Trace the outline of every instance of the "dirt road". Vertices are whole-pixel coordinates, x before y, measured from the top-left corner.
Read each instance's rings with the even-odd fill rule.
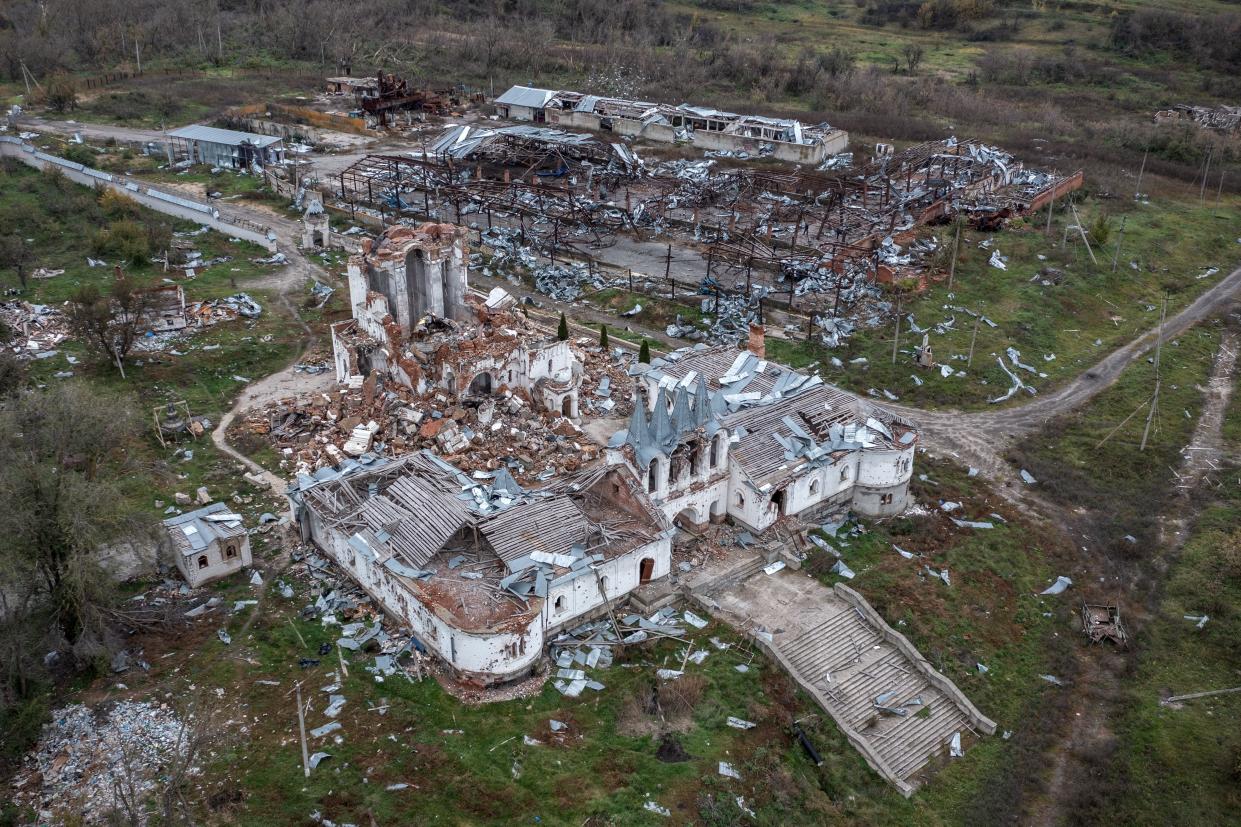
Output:
[[[918,423],[922,430],[923,443],[934,449],[949,452],[993,477],[1012,476],[1001,459],[1005,448],[1015,440],[1032,432],[1053,418],[1077,409],[1115,382],[1126,367],[1153,348],[1160,334],[1157,326],[1109,355],[1058,390],[1020,405],[979,412],[931,411],[896,405],[886,405]],[[1179,336],[1194,324],[1219,314],[1241,296],[1241,268],[1237,268],[1205,292],[1183,310],[1165,321],[1162,334],[1166,340]]]

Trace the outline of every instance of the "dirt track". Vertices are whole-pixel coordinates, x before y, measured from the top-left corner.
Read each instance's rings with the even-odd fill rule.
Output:
[[[1159,331],[1154,328],[1109,355],[1058,390],[1020,405],[979,412],[931,411],[896,405],[886,406],[917,422],[921,426],[923,443],[934,450],[945,451],[995,477],[1010,475],[1002,460],[1003,450],[1014,440],[1032,432],[1051,419],[1079,408],[1116,381],[1125,368],[1155,346]],[[1219,314],[1241,295],[1241,266],[1206,291],[1185,309],[1165,321],[1163,334],[1166,340],[1178,336],[1196,323]]]

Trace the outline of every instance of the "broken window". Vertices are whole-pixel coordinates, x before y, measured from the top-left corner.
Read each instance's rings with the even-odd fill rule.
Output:
[[[847,482],[850,477],[850,470],[849,465],[841,468],[840,475],[840,482]]]
[[[736,497],[736,505],[739,507],[745,507],[745,501],[744,494],[738,490]]]
[[[886,494],[882,494],[880,498],[880,503],[884,505],[891,504],[893,501],[893,496],[890,492]]]
[[[200,555],[198,558],[198,565],[199,569],[203,569],[208,567],[208,559],[206,555]]]
[[[658,488],[658,465],[656,461],[652,461],[649,470],[647,478],[647,492],[655,492]]]
[[[811,479],[808,489],[809,496],[814,496],[818,494],[819,490],[819,479]]]
[[[228,559],[237,557],[237,548],[233,545],[228,545],[225,549],[225,558]]]
[[[555,597],[554,606],[554,610],[557,615],[563,612],[565,607],[565,599],[563,595]]]

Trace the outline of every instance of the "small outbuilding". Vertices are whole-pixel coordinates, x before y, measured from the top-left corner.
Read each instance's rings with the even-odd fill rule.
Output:
[[[283,162],[284,150],[281,137],[196,125],[192,125],[173,130],[168,133],[174,151],[181,157],[188,158],[191,162],[232,169],[248,169],[255,163],[261,165]]]
[[[493,101],[498,113],[503,118],[524,121],[545,122],[545,108],[549,102],[557,93],[553,90],[519,86],[514,86]]]
[[[252,557],[248,534],[239,514],[232,513],[223,502],[215,502],[203,508],[162,521],[169,535],[176,565],[189,585],[194,588],[224,577],[252,564]]]

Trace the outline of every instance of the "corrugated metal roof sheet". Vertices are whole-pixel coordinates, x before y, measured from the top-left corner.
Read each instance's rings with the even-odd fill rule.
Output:
[[[179,553],[187,556],[206,548],[214,541],[246,535],[246,529],[240,520],[224,522],[206,520],[207,515],[231,513],[228,507],[224,502],[215,502],[203,508],[167,519],[163,521],[174,546]]]
[[[494,101],[496,104],[537,108],[543,108],[556,92],[551,90],[521,86],[513,86]]]
[[[254,133],[243,132],[198,125],[191,125],[167,132],[168,136],[182,139],[236,146],[244,142],[248,142],[258,147],[265,147],[282,142],[282,138],[278,136],[270,136]]]

